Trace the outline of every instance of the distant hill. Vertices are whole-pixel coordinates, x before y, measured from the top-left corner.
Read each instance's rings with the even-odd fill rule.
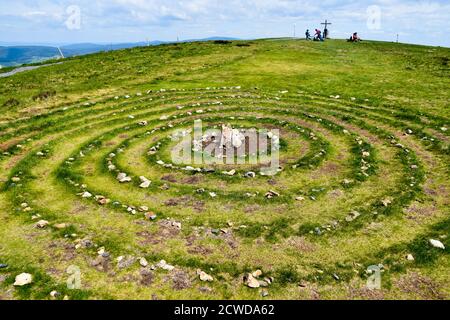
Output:
[[[59,56],[58,48],[47,46],[19,46],[15,47],[0,47],[0,66],[12,66],[24,64],[29,63],[33,63],[38,62],[49,59]]]
[[[0,66],[5,67],[39,62],[58,57],[60,56],[58,48],[53,46],[44,46],[32,45],[28,46],[23,45],[19,46],[0,46]],[[159,41],[158,40],[149,42],[121,43],[104,44],[86,43],[71,44],[59,46],[65,57],[68,57],[82,55],[105,51],[117,50],[142,46],[151,45],[159,45],[172,42]],[[182,40],[181,42],[214,41],[221,40],[239,40],[235,38],[223,37],[209,37],[211,38]]]

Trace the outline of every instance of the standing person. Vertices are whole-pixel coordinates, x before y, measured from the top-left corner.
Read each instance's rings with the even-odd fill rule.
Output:
[[[311,40],[311,37],[309,29],[307,29],[305,33],[306,39],[307,40]]]
[[[324,29],[324,33],[323,37],[324,39],[328,39],[329,33],[327,28]]]

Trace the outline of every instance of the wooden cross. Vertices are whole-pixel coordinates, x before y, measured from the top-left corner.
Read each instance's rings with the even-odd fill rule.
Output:
[[[332,25],[332,23],[331,23],[326,20],[324,21],[326,22],[320,24],[325,26],[324,29],[324,38],[328,38],[329,33],[328,30],[328,25]]]

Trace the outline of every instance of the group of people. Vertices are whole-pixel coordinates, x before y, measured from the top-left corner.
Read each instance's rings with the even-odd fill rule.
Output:
[[[323,36],[321,30],[317,29],[315,29],[315,31],[314,38],[311,38],[311,35],[309,29],[307,29],[305,33],[306,39],[307,40],[320,41],[324,41],[327,37],[328,39],[328,30],[326,29],[324,29]],[[350,42],[357,42],[362,41],[357,32],[354,32],[348,40]]]
[[[321,30],[317,29],[315,29],[315,32],[314,37],[312,40],[311,35],[309,29],[307,29],[305,33],[306,39],[307,40],[320,41],[324,41],[324,39],[326,39],[328,35],[328,31],[329,30],[325,29],[324,32],[323,36]]]

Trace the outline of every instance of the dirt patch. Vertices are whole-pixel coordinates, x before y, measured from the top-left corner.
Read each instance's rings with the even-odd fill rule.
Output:
[[[171,207],[181,206],[186,207],[191,207],[198,212],[203,212],[204,210],[205,203],[203,201],[197,200],[190,196],[181,196],[183,197],[167,199],[164,203],[165,205]]]
[[[441,300],[446,299],[445,295],[441,291],[441,286],[431,279],[414,272],[409,272],[408,274],[403,276],[394,283],[399,289],[405,293],[410,294],[419,297],[424,300]]]
[[[159,224],[159,230],[156,232],[142,231],[135,233],[141,239],[137,242],[142,246],[152,245],[162,243],[169,239],[177,237],[180,233],[180,230],[176,227],[168,224],[164,224],[161,220]]]
[[[308,241],[306,238],[302,237],[292,237],[286,240],[286,244],[298,251],[303,252],[311,252],[315,251],[315,245]]]
[[[259,205],[255,204],[253,205],[249,205],[244,208],[244,213],[252,213],[257,211],[262,207]]]
[[[172,183],[176,183],[177,182],[177,178],[176,180],[175,176],[168,174],[170,175],[165,175],[161,177],[162,182],[163,181],[167,181]]]
[[[173,272],[172,279],[172,288],[176,290],[181,290],[190,288],[192,285],[191,281],[188,274],[184,271],[181,270]]]
[[[344,193],[343,191],[339,189],[334,189],[336,190],[330,190],[332,191],[328,192],[328,196],[333,199],[336,199],[341,197],[345,194]]]
[[[213,250],[209,248],[204,246],[198,245],[199,246],[195,246],[188,249],[188,253],[193,254],[205,256],[203,255],[209,255],[213,253]]]
[[[141,278],[140,280],[140,284],[144,286],[149,286],[153,283],[154,277],[154,276],[153,272],[147,269],[143,269],[140,273]]]
[[[203,180],[200,177],[196,176],[192,176],[185,178],[182,182],[186,184],[197,184],[201,182]]]
[[[384,294],[382,290],[372,290],[365,287],[361,288],[350,286],[348,289],[348,296],[350,300],[355,300],[359,299],[366,300],[384,300]]]
[[[430,206],[431,205],[426,205],[426,206],[420,203],[416,202],[412,204],[409,207],[404,209],[407,219],[414,220],[420,220],[429,217],[433,216],[437,210],[435,203],[434,203]]]
[[[83,212],[84,212],[89,209],[88,206],[87,206],[82,203],[78,201],[75,204],[75,208],[68,213],[73,214],[77,214]]]

